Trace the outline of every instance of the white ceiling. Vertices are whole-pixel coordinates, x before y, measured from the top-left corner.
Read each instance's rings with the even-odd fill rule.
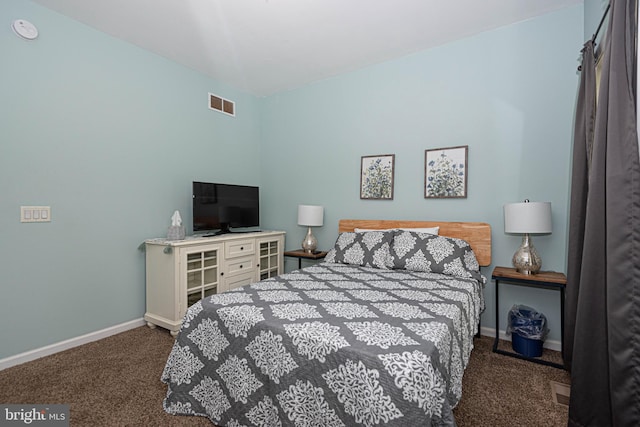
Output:
[[[254,95],[265,96],[369,65],[392,59],[579,3],[584,0],[47,0],[32,0],[41,5],[109,34],[184,65]]]

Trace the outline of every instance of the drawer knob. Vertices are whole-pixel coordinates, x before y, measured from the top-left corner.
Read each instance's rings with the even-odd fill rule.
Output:
[[[240,265],[239,267],[240,269],[243,268],[243,265]]]
[[[241,247],[240,250],[244,250],[244,247]]]

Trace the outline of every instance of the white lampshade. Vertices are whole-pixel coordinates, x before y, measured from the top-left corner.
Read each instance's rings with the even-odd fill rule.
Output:
[[[505,233],[552,233],[551,202],[530,202],[526,201],[521,203],[504,204],[504,228]]]
[[[323,217],[324,209],[322,206],[306,205],[298,205],[298,225],[307,226],[323,226]]]

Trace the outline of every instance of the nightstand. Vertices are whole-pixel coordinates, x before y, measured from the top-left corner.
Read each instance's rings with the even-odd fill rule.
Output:
[[[563,273],[547,271],[536,274],[528,275],[517,272],[515,268],[505,267],[495,267],[492,274],[492,278],[495,282],[496,287],[495,292],[496,335],[493,347],[493,352],[522,359],[549,366],[564,369],[564,365],[537,358],[528,357],[514,352],[510,352],[498,349],[499,335],[499,286],[501,282],[514,285],[540,288],[560,291],[561,327],[561,348],[563,354],[564,346],[563,340],[564,330],[564,307],[565,297],[566,277]]]
[[[300,270],[302,263],[302,258],[306,259],[315,260],[323,259],[327,255],[327,251],[314,251],[313,253],[309,253],[301,249],[297,249],[292,251],[285,251],[283,256],[298,258],[298,267]]]

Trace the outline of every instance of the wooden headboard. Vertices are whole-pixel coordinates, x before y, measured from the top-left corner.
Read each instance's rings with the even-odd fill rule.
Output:
[[[439,231],[439,235],[448,237],[452,237],[462,239],[468,242],[473,250],[480,266],[487,266],[491,264],[491,228],[489,224],[480,222],[448,222],[426,221],[381,220],[363,220],[341,219],[339,222],[339,232],[352,232],[355,228],[370,229],[416,228],[440,227]]]

